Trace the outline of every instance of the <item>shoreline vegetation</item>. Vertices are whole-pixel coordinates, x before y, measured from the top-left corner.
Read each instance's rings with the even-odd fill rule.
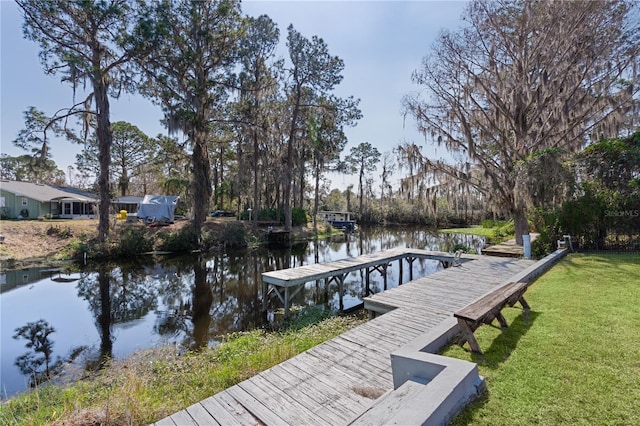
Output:
[[[97,236],[97,220],[60,220],[56,219],[30,220],[0,220],[0,233],[6,238],[0,245],[0,264],[4,270],[23,268],[89,258],[129,257],[156,252],[176,252],[219,251],[228,248],[238,248],[255,247],[265,243],[266,230],[261,229],[253,230],[248,222],[224,218],[209,218],[203,225],[199,238],[192,234],[186,220],[180,220],[169,226],[151,228],[141,224],[116,223],[110,234],[106,248],[101,249],[94,243]],[[470,234],[485,237],[492,243],[498,243],[513,237],[513,222],[499,222],[487,221],[482,224],[465,228],[438,229],[437,232],[448,233]],[[312,224],[293,228],[291,241],[303,241],[315,238],[326,238],[343,232],[323,223],[319,223],[316,231]]]
[[[640,358],[640,343],[636,338],[640,315],[634,304],[640,296],[634,277],[640,276],[640,258],[635,254],[601,254],[570,254],[535,282],[527,294],[532,310],[527,319],[518,308],[505,308],[504,313],[510,326],[504,333],[493,327],[482,327],[475,333],[485,353],[480,357],[454,344],[445,348],[442,354],[478,363],[480,372],[487,380],[488,392],[460,413],[453,425],[476,424],[506,425],[518,423],[565,424],[636,424],[640,422],[640,413],[629,409],[640,397],[640,373],[636,360]],[[334,317],[316,308],[301,310],[287,328],[273,331],[257,330],[225,336],[219,345],[180,355],[173,346],[136,353],[122,361],[111,361],[108,367],[69,386],[46,385],[3,402],[0,423],[8,425],[89,425],[149,424],[224,389],[366,321],[364,312]]]
[[[230,218],[210,218],[203,224],[200,236],[194,236],[187,220],[178,220],[169,226],[149,227],[141,223],[133,223],[115,222],[115,226],[111,231],[106,246],[101,249],[96,243],[98,219],[80,220],[61,220],[57,219],[31,220],[0,220],[0,232],[5,238],[0,247],[0,263],[3,269],[22,269],[34,266],[82,259],[85,258],[93,259],[136,256],[158,252],[182,252],[219,251],[228,248],[241,248],[254,247],[265,243],[266,230],[260,229],[254,231],[247,221],[228,220]],[[343,232],[324,224],[318,224],[317,233],[311,225],[295,227],[292,232],[291,241],[302,241],[316,238],[324,238]]]

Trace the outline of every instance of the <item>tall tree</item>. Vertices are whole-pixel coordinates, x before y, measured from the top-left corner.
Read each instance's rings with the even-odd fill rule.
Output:
[[[640,88],[640,25],[637,2],[622,0],[580,2],[519,0],[481,1],[470,3],[464,17],[470,26],[456,32],[443,32],[433,48],[432,54],[425,58],[423,68],[413,75],[414,82],[423,87],[430,96],[427,100],[407,95],[405,102],[406,109],[417,121],[419,129],[436,143],[445,147],[459,163],[427,160],[433,170],[442,172],[461,180],[480,191],[493,207],[514,218],[518,243],[522,244],[522,235],[528,233],[527,201],[533,194],[515,189],[529,187],[518,182],[518,176],[532,176],[521,171],[539,153],[553,148],[568,153],[577,151],[591,139],[616,135],[638,122],[638,95]]]
[[[110,179],[118,189],[121,196],[130,195],[130,181],[142,173],[146,164],[154,164],[158,150],[156,141],[145,134],[136,126],[127,122],[119,121],[112,124],[112,135],[111,162]],[[83,171],[99,171],[98,148],[95,139],[90,139],[82,153],[76,156],[79,169]]]
[[[59,175],[59,171],[51,158],[47,134],[52,134],[58,136],[64,135],[64,128],[56,121],[47,116],[41,111],[32,106],[24,112],[25,124],[25,128],[20,131],[17,137],[13,142],[15,146],[31,154],[17,157],[14,165],[26,169],[26,178],[36,183],[50,183],[49,180],[55,175]],[[64,179],[64,171],[62,174]]]
[[[340,155],[348,141],[344,131],[344,126],[353,126],[362,117],[361,112],[357,107],[359,101],[352,98],[344,99],[330,98],[322,98],[315,102],[318,106],[308,111],[307,137],[311,158],[312,174],[315,180],[314,192],[313,219],[315,229],[319,202],[320,183],[323,171],[334,170],[340,167]],[[305,167],[301,168],[305,171]]]
[[[64,186],[66,184],[65,171],[58,169],[56,164],[53,160],[47,159],[43,163],[35,160],[33,156],[29,155],[23,155],[12,157],[5,154],[0,154],[0,179],[4,180],[25,181],[33,182],[43,184]]]
[[[351,147],[350,154],[346,157],[346,162],[351,165],[351,170],[356,173],[358,173],[359,179],[359,214],[363,216],[363,203],[365,187],[365,178],[368,173],[375,171],[381,156],[380,152],[368,142],[364,142],[355,147]]]
[[[391,197],[393,189],[391,183],[388,181],[395,171],[396,167],[396,162],[394,161],[392,153],[387,151],[382,156],[382,161],[381,186],[381,191],[380,202],[382,207],[384,205],[385,191],[388,191],[388,197]]]
[[[309,106],[303,103],[304,99],[318,98],[329,93],[342,79],[341,73],[344,68],[344,63],[339,57],[330,55],[326,43],[320,38],[314,35],[311,40],[302,36],[291,24],[288,28],[287,44],[292,65],[289,71],[288,97],[290,104],[291,113],[287,141],[284,178],[284,197],[285,229],[290,230],[292,225],[292,213],[291,209],[294,162],[294,150],[298,143],[298,133],[306,129],[306,121],[301,123],[302,110]],[[310,93],[316,96],[309,96]]]
[[[76,114],[84,115],[86,124],[89,114],[94,114],[99,151],[100,172],[98,178],[100,202],[99,211],[98,240],[104,243],[109,231],[109,210],[110,204],[109,177],[112,139],[109,96],[117,98],[123,89],[127,89],[131,74],[128,64],[135,52],[118,47],[130,29],[136,10],[131,8],[131,2],[124,0],[82,1],[56,0],[47,1],[33,0],[16,0],[25,18],[23,30],[26,37],[38,43],[41,47],[40,58],[47,74],[60,74],[62,81],[71,83],[75,97],[76,90],[88,83],[92,90],[85,102],[77,103],[64,114],[56,118],[61,119]]]
[[[247,17],[247,32],[240,42],[239,56],[242,67],[239,77],[239,83],[241,88],[238,104],[242,132],[250,143],[251,149],[251,169],[253,173],[253,209],[257,211],[253,216],[253,226],[256,227],[258,219],[260,179],[263,174],[260,170],[259,163],[261,152],[267,136],[270,96],[277,91],[278,87],[277,75],[282,67],[282,61],[278,61],[270,65],[269,61],[274,57],[280,34],[276,24],[266,14],[257,18]]]
[[[234,65],[237,43],[241,34],[240,1],[200,1],[181,0],[155,2],[141,31],[146,30],[150,40],[155,40],[159,47],[138,63],[145,72],[147,81],[145,93],[160,104],[165,115],[170,132],[180,131],[186,136],[190,144],[192,173],[191,188],[193,218],[191,222],[195,234],[199,235],[202,224],[206,220],[212,193],[209,145],[211,128],[225,118],[221,113],[229,95],[231,71]]]
[[[424,167],[423,167],[423,158],[420,146],[414,143],[403,142],[394,149],[397,156],[400,167],[406,166],[410,175],[402,180],[401,190],[407,194],[407,200],[412,201],[414,198],[415,189],[422,180]]]

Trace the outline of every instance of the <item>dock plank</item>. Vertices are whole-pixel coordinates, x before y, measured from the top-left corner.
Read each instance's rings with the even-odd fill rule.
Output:
[[[207,424],[214,426],[215,425],[221,425],[199,402],[185,409],[191,417],[196,425]]]
[[[239,420],[242,424],[253,425],[264,425],[265,423],[251,413],[239,402],[234,398],[225,390],[225,391],[218,393],[213,398],[220,403],[226,408],[229,413],[234,414]]]
[[[255,417],[267,425],[282,426],[289,425],[286,421],[275,412],[273,407],[264,406],[263,402],[246,392],[243,388],[238,385],[236,385],[227,389],[225,392],[232,397]]]
[[[257,425],[258,423],[252,416],[246,417],[248,416],[243,417],[236,415],[228,410],[219,400],[213,397],[209,397],[199,403],[216,419],[216,421],[222,425],[239,425],[243,424],[248,425]]]

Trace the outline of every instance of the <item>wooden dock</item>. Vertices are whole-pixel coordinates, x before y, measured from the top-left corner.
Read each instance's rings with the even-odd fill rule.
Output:
[[[478,257],[474,255],[455,255],[451,253],[404,248],[397,248],[335,261],[267,272],[262,274],[264,284],[267,292],[273,290],[283,304],[285,317],[289,316],[290,301],[302,287],[307,282],[324,280],[326,286],[334,282],[338,285],[341,310],[344,280],[351,272],[365,270],[364,296],[370,295],[370,274],[375,271],[383,276],[383,289],[387,290],[387,269],[393,262],[398,261],[399,279],[398,285],[403,283],[404,264],[408,263],[409,275],[409,280],[413,280],[412,264],[417,259],[428,259],[440,261],[446,268],[454,264],[466,262]]]
[[[482,249],[482,253],[485,255],[490,256],[509,257],[520,258],[524,256],[524,250],[523,246],[517,244],[515,239],[511,239],[509,240],[498,244],[492,245]],[[539,234],[535,233],[531,233],[531,242],[533,243]]]
[[[349,425],[369,410],[381,396],[393,391],[393,382],[390,354],[436,328],[446,320],[451,320],[454,312],[469,304],[496,286],[514,280],[529,282],[549,267],[529,260],[483,256],[472,256],[467,261],[372,296],[365,299],[365,308],[379,314],[370,321],[202,401],[159,421],[155,425]],[[329,273],[318,268],[314,273],[311,268],[301,267],[290,271],[291,282]],[[345,259],[343,268],[354,267],[352,261]],[[299,270],[304,268],[309,274],[304,278]],[[278,274],[266,273],[265,280]]]

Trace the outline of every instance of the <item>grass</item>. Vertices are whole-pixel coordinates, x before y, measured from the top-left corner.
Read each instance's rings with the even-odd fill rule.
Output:
[[[621,255],[573,255],[565,259],[537,281],[525,295],[532,308],[529,318],[524,318],[521,309],[507,307],[504,312],[510,326],[504,333],[494,327],[482,326],[475,332],[485,355],[477,356],[456,345],[448,347],[442,354],[479,363],[479,373],[486,378],[488,393],[465,409],[454,421],[453,425],[597,425],[623,425],[640,424],[640,341],[637,334],[640,329],[640,310],[637,304],[640,299],[640,258],[637,254]]]
[[[121,362],[115,362],[96,377],[78,382],[70,387],[44,386],[33,392],[13,398],[0,407],[0,425],[36,425],[63,424],[68,426],[94,424],[109,425],[145,425],[159,420],[208,397],[339,334],[365,321],[364,316],[343,316],[327,318],[313,314],[302,317],[289,328],[279,332],[269,332],[257,330],[227,336],[224,342],[215,347],[179,356],[174,347],[165,347],[138,353]]]
[[[471,235],[476,235],[484,237],[492,244],[496,244],[515,238],[515,230],[513,221],[500,221],[486,220],[488,221],[483,221],[481,225],[477,225],[465,228],[458,228],[440,229],[439,232],[448,233],[453,233]]]
[[[452,233],[468,235],[476,235],[485,237],[490,238],[494,237],[494,228],[484,228],[480,226],[472,226],[467,228],[457,228],[439,229],[438,232],[447,233]]]

